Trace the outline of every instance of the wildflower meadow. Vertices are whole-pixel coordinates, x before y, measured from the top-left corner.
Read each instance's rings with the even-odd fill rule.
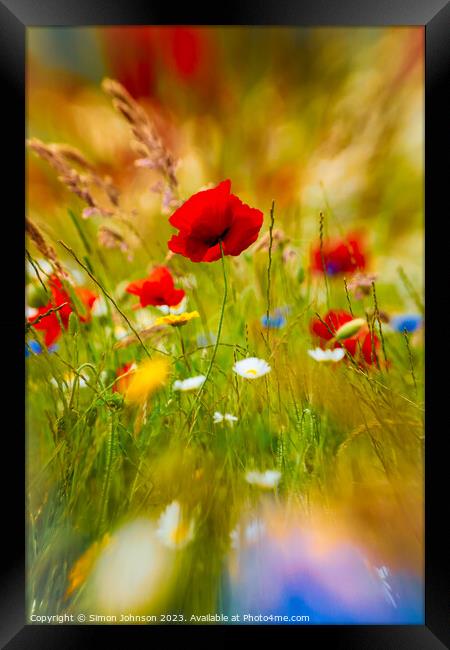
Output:
[[[423,623],[423,445],[424,441],[423,174],[423,28],[326,28],[56,27],[30,29],[27,68],[26,359],[27,400],[27,614],[29,622],[51,622],[52,615],[90,624],[359,624]]]

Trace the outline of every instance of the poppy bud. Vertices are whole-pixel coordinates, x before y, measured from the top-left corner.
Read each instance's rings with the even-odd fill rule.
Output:
[[[361,318],[356,318],[346,323],[340,327],[337,331],[335,335],[335,340],[343,340],[351,337],[357,334],[360,330],[366,323],[365,319]]]

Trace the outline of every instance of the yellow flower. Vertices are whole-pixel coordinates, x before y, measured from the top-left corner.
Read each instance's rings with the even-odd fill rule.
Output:
[[[185,312],[179,315],[175,314],[169,314],[165,316],[159,318],[155,321],[154,325],[161,325],[165,324],[173,326],[180,326],[184,325],[189,321],[195,318],[199,318],[199,314],[196,310],[192,312]]]
[[[139,403],[143,402],[154,392],[165,384],[168,375],[169,367],[167,360],[163,358],[156,360],[148,360],[141,363],[132,375],[125,395],[125,401],[128,403]]]

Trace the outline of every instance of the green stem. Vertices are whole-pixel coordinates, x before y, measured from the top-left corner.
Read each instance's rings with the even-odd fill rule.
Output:
[[[412,353],[409,341],[408,333],[406,329],[404,329],[403,332],[403,336],[405,340],[408,353],[410,368],[411,375],[413,380],[416,396],[417,398],[418,393],[417,384],[414,369],[414,365]]]
[[[198,409],[198,405],[205,386],[210,376],[216,356],[219,345],[223,322],[228,290],[224,255],[223,251],[222,242],[219,242],[221,253],[221,259],[223,276],[224,286],[224,291],[217,334],[215,343],[205,379],[197,395],[188,417],[188,422],[193,411],[197,406],[197,410],[193,418],[190,430],[192,430],[196,417]]]
[[[73,211],[69,209],[68,213],[81,240],[85,248],[88,255],[91,255],[92,251],[91,247],[88,240],[85,235],[84,231],[79,222],[77,217]]]
[[[418,309],[423,316],[424,313],[424,306],[422,301],[419,295],[415,290],[412,284],[409,280],[403,268],[400,265],[397,270],[402,281],[407,291],[410,296],[414,301]]]
[[[79,384],[80,374],[77,372],[74,377],[72,387],[71,394],[69,402],[69,410],[72,410],[75,396],[79,388]],[[79,363],[78,346],[77,341],[78,337],[76,335],[73,340],[74,344],[74,366],[77,367]]]
[[[274,207],[275,203],[273,200],[272,203],[270,214],[269,241],[268,259],[267,280],[267,316],[266,314],[267,322],[267,345],[270,351],[269,341],[270,327],[271,295],[271,277],[272,255],[273,238],[274,216]]]
[[[107,457],[107,462],[102,489],[101,505],[99,525],[100,534],[103,530],[106,517],[109,495],[111,476],[111,471],[114,458],[114,448],[115,444],[114,439],[114,430],[115,420],[114,416],[111,416],[111,426],[108,440],[106,453]]]
[[[375,317],[377,321],[381,340],[383,354],[385,362],[386,372],[389,372],[388,358],[386,353],[384,336],[382,326],[380,314],[378,304],[375,286],[375,284],[372,280],[372,287],[373,297],[375,312]]]
[[[352,308],[347,282],[345,277],[344,279],[344,286],[348,305],[350,313],[354,319],[354,314]]]
[[[324,231],[324,214],[320,211],[319,232],[320,248],[320,252],[322,267],[323,274],[325,283],[326,295],[327,309],[330,310],[330,297],[328,281],[327,272],[323,251],[323,247],[324,239],[323,241]]]
[[[191,371],[191,367],[189,361],[186,351],[184,340],[181,330],[181,327],[177,328],[180,340],[180,344],[181,348],[182,356],[184,360],[189,371],[190,372]]]

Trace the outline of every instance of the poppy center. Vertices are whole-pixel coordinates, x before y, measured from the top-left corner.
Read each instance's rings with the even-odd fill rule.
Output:
[[[209,247],[211,248],[215,246],[224,240],[229,231],[229,228],[226,228],[219,236],[211,240],[207,241]]]

